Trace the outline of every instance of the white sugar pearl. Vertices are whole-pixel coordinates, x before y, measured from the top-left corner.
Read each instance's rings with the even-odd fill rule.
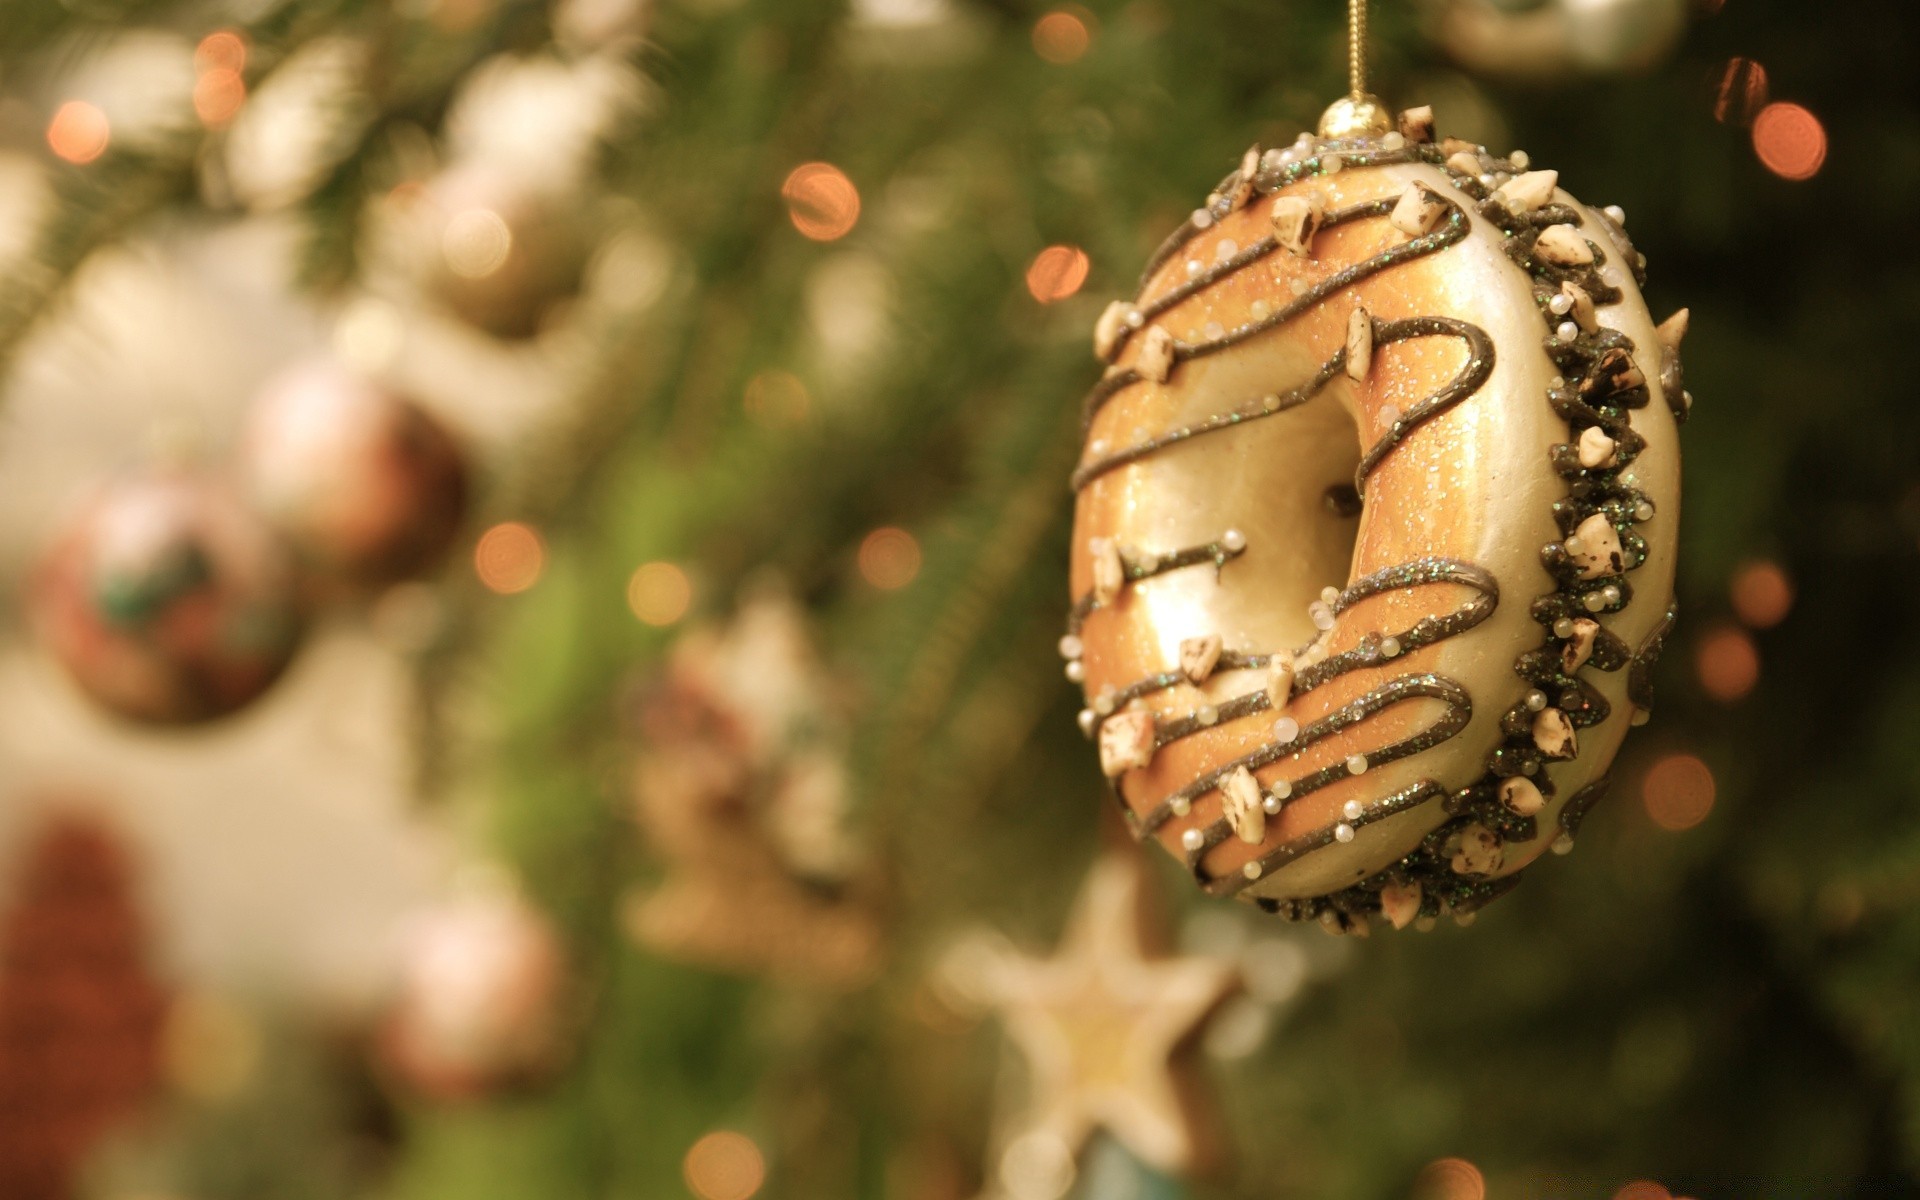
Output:
[[[1360,802],[1356,800],[1348,800],[1343,807],[1343,815],[1349,821],[1357,821],[1361,819],[1364,810]]]
[[[1207,323],[1202,330],[1203,336],[1209,341],[1216,341],[1223,337],[1225,332],[1224,326],[1219,322],[1213,321]]]
[[[1093,706],[1094,710],[1101,716],[1111,715],[1115,707],[1116,699],[1112,689],[1103,689],[1095,699]]]
[[[1185,816],[1191,811],[1191,800],[1184,796],[1176,796],[1168,802],[1169,809],[1177,816]]]
[[[1544,710],[1547,704],[1547,697],[1544,692],[1536,689],[1528,692],[1525,697],[1525,704],[1530,711],[1537,712]]]
[[[1185,265],[1187,274],[1191,277],[1196,277],[1201,274],[1204,268],[1202,263],[1196,259],[1194,260],[1188,260]]]
[[[1299,731],[1299,724],[1294,718],[1284,716],[1273,722],[1272,733],[1276,740],[1281,743],[1291,743],[1297,738]]]
[[[1387,636],[1380,644],[1380,651],[1383,656],[1389,658],[1397,657],[1402,651],[1402,645],[1397,637]]]
[[[1091,737],[1097,716],[1091,709],[1083,709],[1078,713],[1077,722],[1083,735]]]
[[[1602,592],[1603,596],[1608,604],[1616,604],[1620,601],[1621,593],[1618,587],[1613,585],[1608,585]]]
[[[1356,835],[1354,828],[1343,821],[1335,826],[1334,835],[1337,841],[1344,843],[1349,843],[1353,841]]]
[[[1222,534],[1220,541],[1222,548],[1231,553],[1237,553],[1245,549],[1247,542],[1245,535],[1237,529],[1229,529]]]
[[[1573,304],[1572,298],[1565,293],[1554,294],[1549,303],[1549,308],[1556,315],[1564,316],[1571,311]]]
[[[1522,769],[1522,773],[1528,776],[1533,776],[1539,771],[1539,763],[1531,758],[1523,762]]]
[[[1195,228],[1203,230],[1209,228],[1214,222],[1212,214],[1205,208],[1195,209],[1191,216],[1191,222]]]
[[[1196,710],[1195,719],[1201,726],[1212,726],[1218,721],[1218,709],[1211,705],[1203,705]]]
[[[1562,856],[1570,853],[1574,847],[1574,838],[1569,834],[1562,832],[1551,844],[1551,850],[1554,854]]]
[[[1514,150],[1509,156],[1509,160],[1517,170],[1526,171],[1530,165],[1530,157],[1524,150]]]
[[[1068,680],[1075,683],[1083,682],[1085,675],[1085,669],[1083,663],[1077,659],[1065,664],[1065,675]]]
[[[1572,321],[1565,321],[1558,326],[1556,332],[1558,339],[1563,342],[1571,342],[1577,339],[1579,332],[1577,324]]]
[[[1322,170],[1328,174],[1338,173],[1344,166],[1346,161],[1338,154],[1324,156],[1321,160]]]
[[[1108,450],[1109,446],[1108,442],[1104,439],[1100,438],[1095,438],[1088,445],[1089,452],[1095,456],[1102,455]]]
[[[1571,618],[1563,617],[1555,621],[1553,628],[1554,635],[1563,639],[1571,636],[1574,630],[1574,623]]]
[[[1256,320],[1261,320],[1267,317],[1271,311],[1269,304],[1263,299],[1253,301],[1249,308],[1249,313]]]
[[[1652,519],[1655,514],[1655,508],[1651,503],[1643,501],[1637,505],[1634,514],[1637,520],[1643,522]]]
[[[1626,220],[1626,215],[1623,208],[1618,205],[1609,205],[1602,208],[1603,213],[1616,224],[1624,227]]]
[[[1309,606],[1309,615],[1316,628],[1323,631],[1332,629],[1335,622],[1335,617],[1329,606],[1322,601]]]
[[[1239,252],[1239,246],[1236,240],[1230,239],[1223,239],[1216,245],[1215,256],[1218,261],[1225,262]]]
[[[1282,809],[1282,800],[1276,795],[1269,794],[1263,798],[1262,805],[1263,810],[1269,814],[1277,814]]]
[[[1405,147],[1406,141],[1405,136],[1397,131],[1391,131],[1383,136],[1380,143],[1382,148],[1389,151],[1397,151]]]
[[[1283,800],[1290,797],[1292,790],[1290,781],[1283,779],[1275,782],[1272,791],[1273,797]]]
[[[1334,604],[1338,601],[1340,594],[1339,590],[1332,586],[1326,586],[1321,590],[1320,597],[1321,601],[1330,606]]]
[[[1365,773],[1369,765],[1366,755],[1357,754],[1349,757],[1345,761],[1345,765],[1350,774],[1357,776]]]
[[[1586,594],[1583,600],[1584,606],[1591,612],[1598,613],[1607,607],[1607,600],[1601,592],[1597,591]]]
[[[1071,660],[1081,658],[1084,648],[1081,639],[1074,635],[1069,634],[1061,638],[1058,644],[1059,652],[1062,658]]]
[[[1197,829],[1188,829],[1182,836],[1181,842],[1184,848],[1190,852],[1198,851],[1203,847],[1205,839],[1201,831]]]
[[[1455,914],[1455,918],[1457,925],[1464,928],[1472,925],[1477,919],[1477,912],[1460,912]]]
[[[1242,870],[1244,877],[1251,880],[1259,878],[1263,872],[1262,864],[1256,861],[1246,863]]]

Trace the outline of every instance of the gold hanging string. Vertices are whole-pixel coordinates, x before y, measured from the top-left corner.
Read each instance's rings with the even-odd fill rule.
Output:
[[[1365,59],[1368,15],[1367,0],[1348,0],[1349,53],[1348,58],[1349,98],[1358,102],[1366,96],[1366,64]]]

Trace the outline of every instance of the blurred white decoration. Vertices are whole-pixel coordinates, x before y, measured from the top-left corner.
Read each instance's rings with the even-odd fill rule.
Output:
[[[343,38],[321,38],[299,48],[273,72],[243,106],[228,133],[225,158],[226,182],[236,200],[256,210],[269,210],[293,204],[308,196],[330,170],[347,156],[372,118],[372,105],[362,86],[369,54],[362,43]]]
[[[653,11],[653,0],[556,0],[551,18],[555,39],[560,46],[572,53],[623,52],[644,37]]]
[[[1597,75],[1643,71],[1657,64],[1677,45],[1686,28],[1689,0],[1429,0],[1436,39],[1454,59],[1475,72],[1521,81],[1546,82],[1571,75]]]
[[[643,79],[631,65],[612,55],[597,55],[568,62],[543,54],[523,56],[499,55],[478,66],[467,78],[449,111],[446,124],[449,157],[455,164],[477,162],[517,178],[523,187],[562,191],[574,188],[592,162],[594,147],[621,121],[639,110],[645,93]]]
[[[192,98],[196,80],[191,40],[149,29],[119,33],[82,59],[74,71],[58,83],[53,107],[63,101],[77,99],[96,105],[107,118],[113,144],[119,148],[148,149],[195,125]]]
[[[25,262],[36,246],[43,223],[51,212],[54,195],[44,166],[35,158],[25,154],[0,152],[0,268],[9,268]]]
[[[887,267],[874,256],[857,251],[841,251],[816,266],[805,285],[805,303],[814,339],[818,377],[842,388],[857,382],[876,361],[890,339],[894,281]],[[837,388],[828,388],[825,396],[830,403]]]
[[[953,15],[953,7],[949,0],[853,0],[851,11],[853,19],[859,23],[881,28],[910,28],[939,24]]]
[[[409,920],[402,930],[399,990],[382,1039],[387,1062],[412,1086],[429,1094],[449,1098],[477,1095],[537,1074],[553,1062],[558,1050],[565,970],[562,951],[551,924],[501,880],[485,878],[467,883],[462,894]]]
[[[673,283],[680,264],[676,248],[664,239],[641,226],[634,224],[607,238],[589,263],[584,288],[587,293],[613,309],[626,312],[640,312],[659,302]]]

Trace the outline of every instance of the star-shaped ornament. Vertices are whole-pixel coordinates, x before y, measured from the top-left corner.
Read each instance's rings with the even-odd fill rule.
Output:
[[[1210,1160],[1214,1143],[1187,1052],[1213,1013],[1241,984],[1236,965],[1205,957],[1162,957],[1156,951],[1154,912],[1137,855],[1113,853],[1095,861],[1054,956],[1037,960],[1008,950],[987,954],[979,966],[976,991],[1001,1019],[1030,1066],[1031,1102],[1003,1140],[995,1173],[1006,1192],[1017,1197],[1052,1190],[1025,1177],[1052,1174],[1071,1182],[1075,1164],[1096,1133],[1104,1131],[1144,1164],[1166,1174],[1191,1174]]]

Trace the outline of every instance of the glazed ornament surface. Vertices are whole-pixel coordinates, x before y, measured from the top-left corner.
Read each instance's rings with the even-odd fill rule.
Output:
[[[329,361],[298,365],[268,383],[253,406],[240,448],[241,473],[249,499],[285,537],[304,566],[324,575],[359,585],[380,585],[411,576],[431,566],[451,545],[466,507],[467,474],[460,448],[445,428],[418,405]]]
[[[191,474],[164,472],[121,479],[105,488],[75,519],[43,558],[29,601],[41,640],[88,695],[118,715],[153,723],[187,723],[219,717],[249,704],[279,677],[294,653],[303,627],[288,556],[271,530],[224,488]]]
[[[1411,110],[1394,131],[1253,150],[1150,262],[1139,297],[1109,306],[1094,335],[1107,372],[1087,398],[1071,568],[1073,607],[1062,651],[1089,704],[1081,719],[1135,829],[1184,859],[1204,888],[1344,930],[1470,915],[1547,849],[1567,850],[1628,727],[1647,717],[1650,667],[1670,627],[1680,479],[1677,428],[1687,410],[1677,351],[1684,311],[1657,328],[1639,294],[1642,266],[1618,211],[1586,208],[1518,152],[1502,159],[1463,141],[1433,142],[1429,112]]]

